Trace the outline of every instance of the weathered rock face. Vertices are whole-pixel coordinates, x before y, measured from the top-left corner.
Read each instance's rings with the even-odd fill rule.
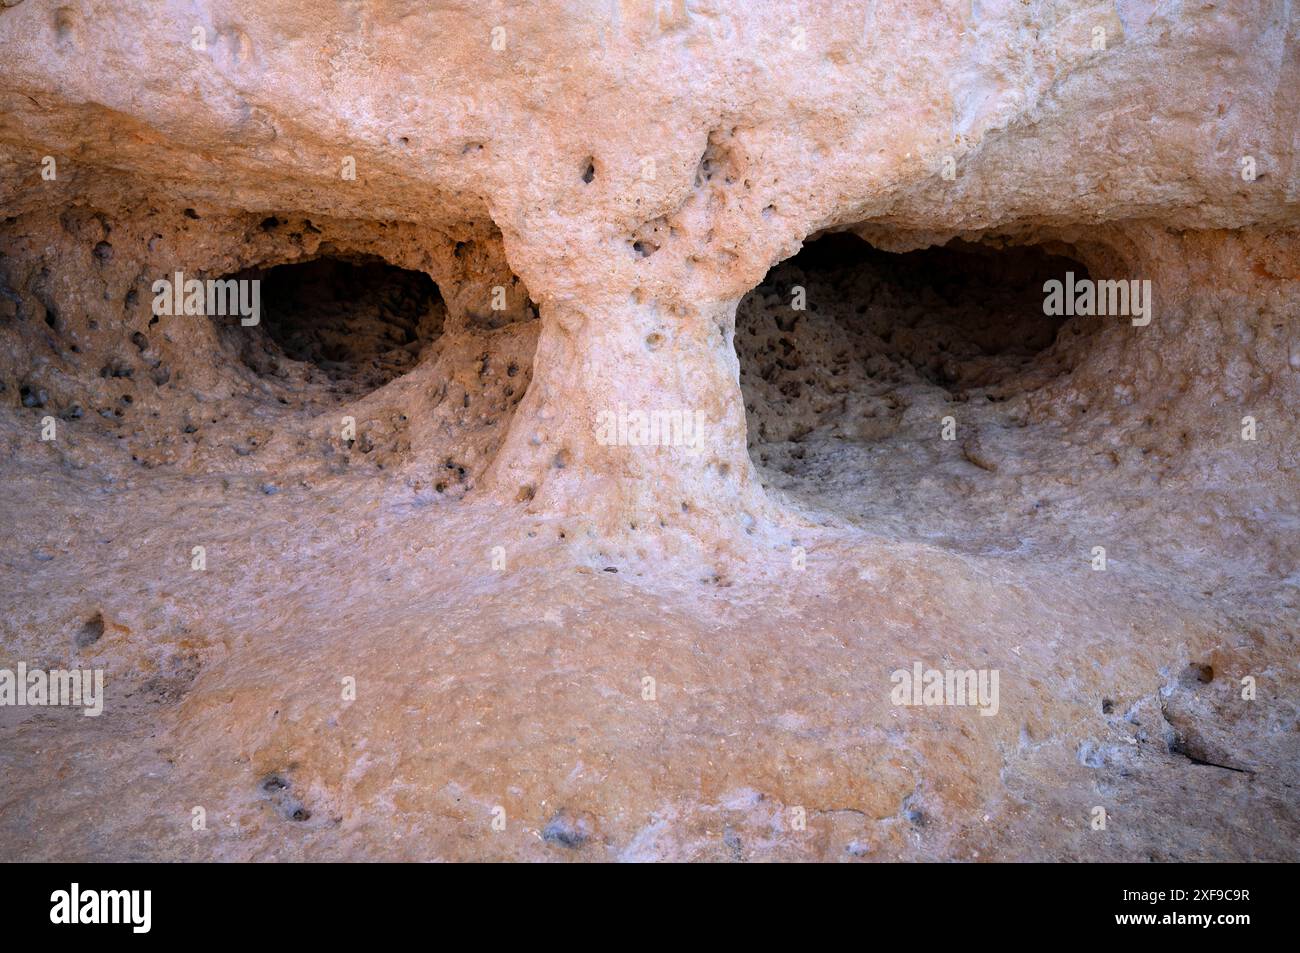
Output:
[[[96,856],[1295,858],[1296,678],[1300,314],[1300,22],[1287,4],[1009,3],[466,3],[21,2],[0,5],[0,429],[7,489],[1,556],[14,583],[0,629],[0,665],[104,667],[109,697],[103,719],[0,707],[3,768],[0,856],[59,857],[89,831]],[[892,700],[891,675],[913,667],[1001,673],[997,715]],[[260,321],[187,312],[156,282],[261,281]],[[1046,284],[1069,276],[1142,293],[1124,308],[1044,314]],[[126,789],[141,799],[87,807],[86,793]],[[205,806],[212,834],[191,828],[193,806]]]

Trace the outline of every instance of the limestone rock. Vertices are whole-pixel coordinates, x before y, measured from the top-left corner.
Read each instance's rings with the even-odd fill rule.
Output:
[[[0,705],[0,806],[0,859],[1296,859],[1300,460],[1300,21],[1291,6],[1034,0],[974,4],[666,1],[352,4],[0,1],[0,566],[0,669],[102,669],[107,693],[102,716],[33,705]],[[1047,314],[1048,286],[1078,281],[1093,303]],[[999,695],[950,704],[964,672]],[[927,673],[956,674],[926,703]]]

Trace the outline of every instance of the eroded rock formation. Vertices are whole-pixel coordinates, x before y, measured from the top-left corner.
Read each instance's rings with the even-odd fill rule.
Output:
[[[1297,742],[1297,407],[1300,385],[1300,26],[1288,3],[724,3],[683,0],[552,3],[42,2],[0,3],[0,441],[5,449],[0,667],[105,669],[105,714],[0,707],[0,857],[106,857],[1295,859]],[[921,668],[1000,673],[998,709],[898,704],[891,675]],[[260,281],[258,322],[158,306],[158,282]],[[1067,276],[1149,289],[1146,312],[1044,314],[1044,284]]]

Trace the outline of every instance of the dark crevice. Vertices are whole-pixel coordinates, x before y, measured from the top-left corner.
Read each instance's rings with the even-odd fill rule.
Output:
[[[1188,752],[1181,738],[1176,738],[1168,744],[1169,753],[1179,756],[1196,765],[1213,767],[1238,773],[1250,775],[1255,773],[1247,769],[1235,767],[1207,760]]]
[[[940,459],[951,469],[952,500],[931,500],[927,514],[938,516],[949,501],[957,522],[973,521],[976,537],[982,530],[957,482],[1000,473],[1027,446],[1023,405],[1009,406],[1071,372],[1078,348],[1057,347],[1058,336],[1094,333],[1100,322],[1047,315],[1044,306],[1044,283],[1072,272],[1078,281],[1090,277],[1086,265],[1037,246],[999,247],[961,242],[904,253],[884,252],[850,233],[833,233],[807,243],[797,256],[779,264],[738,305],[734,335],[752,460],[770,473],[768,484],[849,511],[883,510],[889,499],[908,499]],[[953,431],[944,437],[945,417]],[[936,526],[931,535],[950,531]]]
[[[243,327],[238,317],[215,317],[226,340],[236,348],[243,363],[261,377],[286,378],[293,361],[304,365],[308,382],[323,383],[339,396],[354,397],[378,388],[415,367],[424,349],[441,334],[446,309],[435,283],[424,273],[402,269],[373,258],[322,257],[311,261],[243,271],[226,278],[261,281],[261,317],[258,326]]]

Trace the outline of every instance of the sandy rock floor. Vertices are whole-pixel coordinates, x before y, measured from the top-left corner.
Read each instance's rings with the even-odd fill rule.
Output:
[[[1151,589],[1148,575],[1065,573],[1030,556],[963,554],[856,532],[808,531],[809,568],[793,575],[783,546],[697,556],[692,570],[664,574],[632,551],[589,548],[575,527],[512,519],[463,504],[432,503],[376,477],[322,491],[265,495],[252,488],[69,485],[29,539],[53,558],[7,540],[3,557],[46,627],[6,633],[7,645],[46,645],[51,631],[70,642],[92,610],[104,619],[104,635],[77,655],[111,672],[107,713],[4,714],[5,799],[0,836],[8,856],[36,859],[453,858],[1291,859],[1295,839],[1294,711],[1281,696],[1244,711],[1234,689],[1238,671],[1287,690],[1292,644],[1277,644],[1251,622],[1207,610],[1178,588]],[[1000,715],[891,707],[889,673],[917,659],[1000,669]],[[190,573],[179,536],[210,539],[208,571]],[[46,476],[9,474],[18,497],[49,491]],[[1108,807],[1108,832],[1089,830],[1091,808]],[[193,807],[206,809],[208,831],[190,830]],[[491,548],[507,550],[507,570],[490,570]],[[356,701],[343,702],[339,686],[355,677]],[[792,830],[795,809],[805,809],[808,829]],[[495,808],[505,808],[506,830],[492,830]],[[644,676],[655,678],[655,700],[643,699]]]

